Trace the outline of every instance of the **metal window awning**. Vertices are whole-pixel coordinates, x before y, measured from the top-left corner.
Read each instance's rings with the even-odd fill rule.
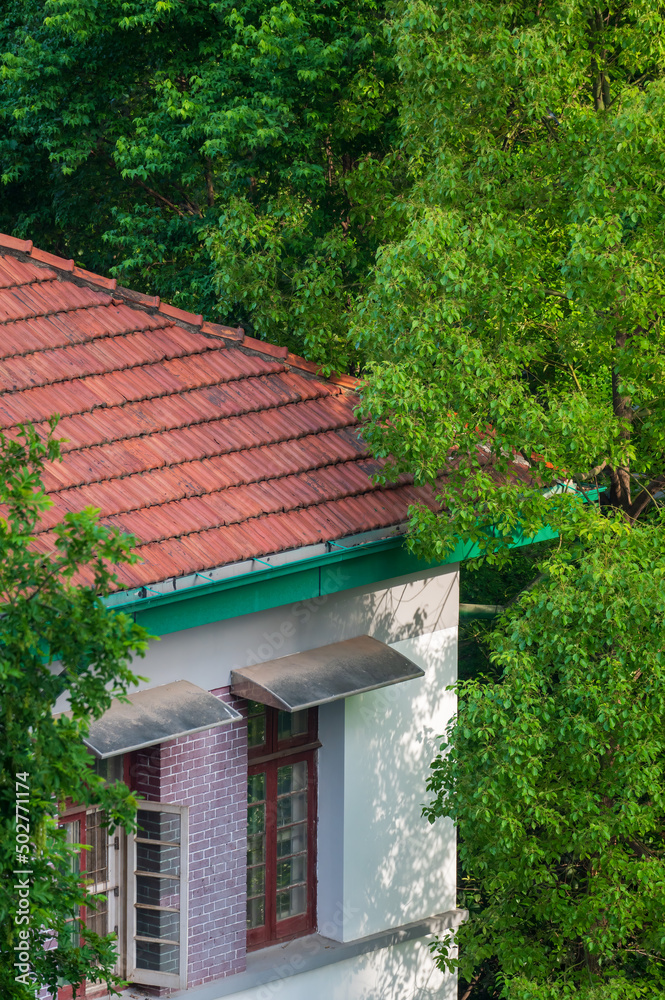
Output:
[[[102,759],[230,723],[242,718],[238,712],[207,691],[187,681],[183,680],[141,691],[128,696],[128,703],[113,699],[111,706],[102,717],[90,724],[88,737],[83,741],[95,755]]]
[[[424,676],[424,671],[404,655],[370,636],[366,635],[231,671],[231,690],[236,695],[284,711],[293,712],[407,680]]]

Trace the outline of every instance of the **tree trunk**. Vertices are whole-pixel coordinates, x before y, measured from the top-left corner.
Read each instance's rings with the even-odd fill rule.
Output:
[[[209,207],[213,207],[215,200],[215,193],[213,179],[212,161],[210,156],[205,158],[205,176],[207,199],[207,203]]]
[[[609,468],[609,472],[611,484],[610,495],[610,501],[611,505],[620,509],[627,514],[631,505],[630,472],[629,464]],[[621,425],[620,436],[623,441],[629,441],[632,429],[632,410],[630,397],[621,395],[620,378],[617,365],[612,374],[612,396],[614,417],[619,420]],[[618,352],[625,347],[627,336],[626,332],[617,332],[615,336],[615,344]]]

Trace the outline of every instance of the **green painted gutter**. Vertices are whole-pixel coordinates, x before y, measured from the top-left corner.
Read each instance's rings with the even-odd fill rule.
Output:
[[[433,562],[420,560],[407,550],[402,535],[359,545],[282,565],[163,594],[154,594],[120,604],[117,597],[106,600],[111,609],[133,615],[134,619],[154,634],[161,635],[284,605],[311,600],[353,588],[369,585],[412,573],[422,572],[470,558],[479,552],[473,543],[460,543],[444,560]],[[557,538],[556,533],[546,528],[532,538],[516,541],[511,548]]]

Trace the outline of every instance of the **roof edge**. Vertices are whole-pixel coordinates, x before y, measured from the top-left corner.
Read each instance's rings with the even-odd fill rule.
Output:
[[[120,301],[132,306],[147,309],[168,317],[177,325],[194,328],[205,335],[230,341],[246,350],[275,359],[283,360],[287,368],[294,368],[314,375],[342,388],[356,390],[363,384],[360,378],[339,372],[328,376],[320,366],[288,351],[287,347],[274,344],[246,335],[242,327],[235,328],[206,321],[201,314],[194,314],[162,301],[159,296],[151,296],[117,285],[117,279],[106,277],[76,266],[73,259],[66,259],[35,247],[32,241],[17,238],[0,232],[0,249],[11,251],[11,256],[27,257],[32,261],[48,266],[67,275],[68,280],[75,278],[89,286],[99,287],[107,291],[113,291]]]
[[[327,546],[335,544],[336,550],[299,558],[297,554],[300,550],[292,550],[293,558],[287,562],[271,565],[262,560],[249,560],[235,565],[237,569],[247,562],[264,564],[269,568],[247,569],[214,580],[200,573],[194,575],[203,579],[202,583],[177,590],[156,591],[149,587],[134,588],[129,591],[119,591],[102,600],[111,611],[134,613],[189,601],[230,590],[260,584],[283,577],[287,577],[354,559],[399,549],[405,546],[406,537],[403,531],[393,527],[390,535],[348,545],[333,542],[323,543]],[[433,561],[412,557],[423,568],[437,569],[449,565],[462,562],[481,554],[477,543],[460,540],[452,551],[442,558]],[[519,548],[557,538],[558,534],[548,526],[529,538],[521,537],[510,543],[509,548]],[[278,604],[288,603],[289,599],[283,591],[279,599]],[[223,569],[233,569],[233,564]]]
[[[326,541],[272,555],[279,561],[267,562],[272,557],[252,558],[210,569],[206,573],[198,572],[191,574],[193,581],[188,577],[178,579],[186,585],[173,589],[171,578],[149,585],[117,591],[102,599],[105,605],[115,611],[138,611],[157,605],[176,603],[230,588],[242,587],[262,580],[300,573],[305,569],[345,560],[380,549],[399,547],[404,541],[404,524],[363,533],[359,536],[345,538],[345,544],[335,541]],[[207,575],[214,572],[222,573],[216,578]]]

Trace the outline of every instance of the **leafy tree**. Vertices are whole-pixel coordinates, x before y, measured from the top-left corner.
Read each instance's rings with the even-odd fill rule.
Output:
[[[498,567],[488,562],[483,563],[476,560],[468,560],[460,564],[459,596],[460,608],[458,635],[458,678],[462,680],[482,674],[494,674],[486,639],[487,635],[496,626],[496,617],[503,607],[513,604],[525,588],[530,588],[539,580],[538,567],[546,558],[555,541],[515,548],[508,566]]]
[[[561,551],[548,559],[546,582],[526,593],[505,614],[488,639],[498,679],[476,678],[462,682],[459,714],[434,764],[429,786],[435,797],[426,811],[431,820],[450,815],[461,828],[460,856],[466,879],[465,899],[473,918],[458,931],[459,967],[470,984],[495,962],[502,996],[515,1000],[552,1000],[604,982],[602,997],[665,996],[665,780],[665,587],[665,547],[661,525],[630,528],[619,520],[608,520],[600,538],[576,552]],[[438,961],[457,966],[443,944]]]
[[[46,247],[186,308],[288,345],[321,362],[346,368],[354,360],[346,336],[349,312],[381,242],[395,232],[397,219],[385,192],[398,189],[404,173],[392,147],[398,134],[394,64],[382,28],[383,8],[376,0],[282,0],[270,6],[258,0],[97,0],[11,0],[3,6],[0,41],[3,86],[0,101],[0,151],[3,187],[0,193],[0,226]]]
[[[44,443],[29,426],[12,438],[0,435],[0,919],[0,994],[4,997],[34,999],[35,986],[47,985],[56,992],[58,980],[78,985],[96,963],[95,976],[110,983],[119,981],[111,972],[116,956],[112,936],[100,938],[79,920],[80,906],[95,906],[72,863],[73,849],[57,825],[58,805],[70,802],[101,805],[111,826],[133,827],[137,799],[121,781],[107,786],[90,766],[91,758],[82,741],[91,719],[101,716],[115,696],[122,696],[137,679],[128,662],[146,649],[147,633],[127,616],[108,611],[101,600],[113,583],[112,565],[132,561],[132,539],[100,526],[92,509],[69,515],[53,529],[49,543],[38,532],[40,513],[51,505],[39,481],[44,461],[58,458],[59,444],[52,436]],[[67,691],[71,712],[52,716],[57,699]],[[24,950],[29,951],[29,964],[18,960]],[[57,948],[43,946],[57,938]]]
[[[392,473],[410,472],[442,494],[439,472],[446,467],[444,518],[425,510],[413,514],[412,545],[425,554],[448,552],[459,536],[476,540],[488,554],[502,552],[504,541],[520,531],[528,537],[548,522],[557,525],[569,519],[571,508],[548,492],[559,483],[607,487],[605,500],[632,519],[646,511],[665,482],[665,358],[662,323],[665,288],[665,205],[661,175],[665,154],[665,6],[657,0],[641,0],[596,8],[581,0],[565,3],[440,0],[396,3],[390,34],[401,75],[403,141],[412,180],[403,235],[379,249],[372,285],[359,307],[355,328],[356,345],[375,358],[362,409],[372,421],[367,433],[376,454],[394,456]],[[494,527],[493,537],[476,526],[480,508]],[[525,489],[523,480],[530,476],[543,490]],[[514,457],[524,464],[515,476]]]
[[[429,558],[449,553],[460,537],[476,543],[487,565],[502,568],[510,558],[509,542],[532,537],[547,523],[559,531],[560,552],[545,563],[546,579],[522,597],[492,634],[490,674],[460,683],[460,716],[433,768],[431,818],[449,814],[458,822],[466,898],[473,917],[458,933],[459,961],[440,943],[440,957],[460,966],[469,989],[520,1000],[574,996],[660,996],[663,986],[663,774],[662,575],[665,564],[659,508],[665,480],[665,344],[662,333],[665,249],[665,206],[661,176],[665,153],[665,6],[656,0],[611,4],[438,0],[397,0],[388,30],[400,73],[402,144],[409,168],[401,233],[379,249],[371,286],[357,307],[354,331],[356,349],[374,357],[361,405],[373,451],[392,460],[385,478],[408,472],[435,490],[441,510],[412,509],[410,545]]]

